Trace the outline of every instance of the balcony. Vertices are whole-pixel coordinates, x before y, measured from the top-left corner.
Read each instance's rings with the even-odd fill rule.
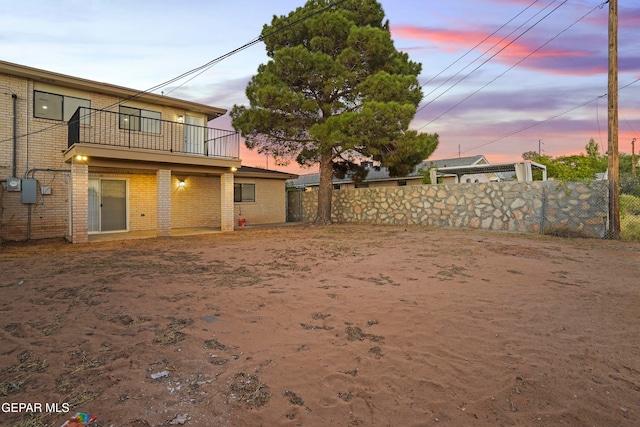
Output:
[[[233,160],[239,161],[240,139],[237,132],[137,116],[102,110],[80,107],[71,118],[68,125],[68,149],[78,145],[103,146],[113,147],[118,150],[130,150],[137,153],[143,152],[154,153],[170,153],[179,154],[182,159],[180,163],[185,163],[185,156],[193,156],[195,162],[199,163],[196,159],[209,158]]]

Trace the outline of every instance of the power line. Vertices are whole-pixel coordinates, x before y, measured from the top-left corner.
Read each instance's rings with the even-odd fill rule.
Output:
[[[512,31],[494,44],[457,72],[449,77],[443,82],[427,94],[425,98],[432,94],[461,73],[500,44],[541,13],[554,3],[557,0],[554,0],[517,27]],[[484,62],[478,67],[447,89],[435,98],[424,105],[419,109],[416,112],[420,111],[425,108],[453,88],[496,56],[494,55]],[[469,53],[488,39],[513,20],[514,18],[501,27],[489,36],[488,36],[470,50]],[[518,16],[534,4],[532,4],[523,10]],[[451,67],[449,66],[445,70]],[[454,63],[459,61],[456,60]],[[442,72],[438,74],[439,76]]]
[[[600,99],[604,98],[608,96],[608,94],[604,94],[590,100],[548,118],[542,121],[538,122],[532,124],[506,134],[493,140],[462,151],[462,153],[466,153],[486,146],[507,138],[514,135],[530,129],[555,119],[576,110],[596,101]],[[640,81],[640,78],[635,80],[620,88],[618,91],[622,90]]]
[[[434,122],[454,109],[484,89],[528,58],[543,48],[583,19],[602,5],[600,5],[595,7],[577,20],[537,48],[521,59],[513,65],[481,87],[454,105],[431,121],[424,125],[421,129]]]
[[[167,84],[163,84],[163,87],[193,73],[197,72],[197,74],[176,87],[171,89],[168,93],[170,93],[194,79],[211,68],[218,63],[229,57],[254,45],[268,38],[315,16],[321,14],[346,2],[348,0],[340,0],[333,4],[332,4],[292,22],[272,32],[262,35],[240,47],[231,51],[226,54],[219,57],[202,66],[188,72],[174,79]]]
[[[449,69],[454,65],[464,58],[489,39],[525,12],[540,0],[536,0],[504,24],[497,29],[492,33],[479,42],[465,53],[441,71],[426,82],[420,87],[426,86]],[[466,68],[466,67],[456,73],[442,84],[425,96],[426,97],[428,96],[444,84],[446,83]],[[467,67],[485,54],[485,52],[469,64]]]
[[[420,111],[438,99],[447,92],[452,89],[465,79],[475,72],[483,66],[488,62],[495,57],[528,32],[553,13],[565,4],[569,0],[564,0],[564,2],[559,5],[536,22],[512,40],[486,60],[442,93],[425,105],[416,111],[416,113]],[[469,97],[464,100],[437,117],[420,128],[419,130],[423,128],[432,123],[446,114],[456,107],[461,103],[465,101]]]
[[[167,93],[170,93],[175,90],[194,79],[220,62],[256,44],[264,41],[265,39],[318,15],[338,6],[346,2],[348,0],[340,0],[323,8],[302,17],[290,23],[267,34],[262,34],[251,41],[210,61],[205,64],[190,70],[180,75],[146,90],[140,91],[135,94],[115,103],[111,104],[103,109],[106,110],[121,105],[125,102],[138,98],[146,94],[153,92],[178,81],[195,73],[198,73]],[[17,137],[22,138],[46,132],[67,125],[64,123],[59,123],[40,130],[27,133]],[[2,143],[13,140],[13,137],[0,141]]]

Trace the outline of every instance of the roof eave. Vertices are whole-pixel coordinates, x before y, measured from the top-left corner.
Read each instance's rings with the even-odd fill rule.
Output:
[[[21,77],[56,85],[83,90],[92,91],[114,96],[127,98],[134,97],[139,100],[161,105],[169,106],[206,114],[208,121],[220,116],[226,114],[227,110],[222,108],[214,107],[194,102],[137,90],[115,85],[86,79],[12,63],[4,61],[0,61],[0,73]]]

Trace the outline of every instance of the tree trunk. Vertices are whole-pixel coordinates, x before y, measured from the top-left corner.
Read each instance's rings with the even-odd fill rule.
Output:
[[[333,175],[332,158],[330,154],[322,154],[320,160],[320,178],[318,195],[317,216],[314,225],[327,225],[331,224],[331,208],[333,185],[332,179]]]

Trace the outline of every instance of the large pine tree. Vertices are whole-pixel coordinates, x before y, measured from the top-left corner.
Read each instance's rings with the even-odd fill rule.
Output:
[[[368,158],[378,162],[396,176],[405,175],[434,151],[438,143],[438,135],[421,134],[407,129],[423,96],[417,77],[421,71],[421,64],[410,61],[408,55],[395,49],[381,4],[373,0],[348,0],[344,1],[311,0],[286,16],[274,17],[270,25],[264,25],[262,35],[270,61],[260,67],[245,90],[251,106],[234,106],[231,112],[234,127],[245,137],[247,147],[283,160],[296,159],[300,165],[320,165],[320,181],[316,224],[329,224],[331,220],[332,177],[335,171],[356,170],[354,159]]]

